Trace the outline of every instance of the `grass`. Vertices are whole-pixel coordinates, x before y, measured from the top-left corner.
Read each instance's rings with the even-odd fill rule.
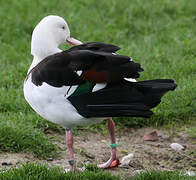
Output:
[[[174,1],[170,0],[124,0],[120,2],[115,0],[107,1],[102,0],[98,2],[89,0],[85,1],[57,0],[51,1],[47,0],[43,1],[39,0],[30,1],[26,0],[16,1],[8,0],[6,1],[0,1],[0,17],[1,21],[0,30],[0,151],[19,152],[30,152],[41,158],[55,156],[56,146],[45,136],[44,131],[46,126],[58,132],[62,132],[61,128],[51,123],[47,122],[38,116],[34,112],[25,101],[23,95],[23,83],[27,70],[31,63],[32,57],[30,54],[30,48],[31,34],[36,24],[45,16],[51,14],[55,14],[64,17],[67,21],[71,30],[72,36],[84,42],[93,41],[102,41],[118,45],[122,48],[119,53],[131,56],[136,61],[140,63],[145,70],[141,75],[140,80],[162,78],[172,78],[177,82],[178,86],[175,92],[171,92],[164,96],[162,103],[153,110],[155,114],[152,118],[148,119],[138,118],[116,118],[117,124],[124,126],[169,126],[179,126],[184,123],[188,128],[192,125],[196,118],[196,96],[195,92],[196,86],[196,30],[195,26],[196,20],[195,10],[196,0],[190,0],[189,3],[183,0]],[[187,130],[192,137],[195,137],[195,126]]]
[[[148,172],[141,174],[137,175],[133,178],[130,178],[130,180],[157,180],[167,180],[165,179],[170,180],[194,180],[196,176],[189,176],[181,174],[178,173],[180,172],[163,171],[165,172],[154,171],[150,171],[152,172]]]
[[[191,127],[190,129],[189,127],[187,131],[188,133],[191,138],[195,138],[196,140],[196,128],[195,127]]]
[[[116,176],[112,176],[110,173],[106,172],[104,172],[93,166],[88,166],[86,171],[84,172],[86,173],[81,173],[77,172],[74,174],[70,172],[69,173],[65,173],[64,170],[57,167],[55,167],[49,168],[48,166],[44,165],[26,164],[19,168],[15,168],[11,170],[0,173],[0,180],[27,180],[25,179],[32,180],[38,179],[41,180],[55,180],[69,179],[84,180],[119,180],[120,178]]]
[[[47,139],[46,138],[44,134],[38,129],[34,128],[32,124],[28,123],[28,121],[24,121],[24,116],[23,118],[20,114],[14,113],[10,114],[6,115],[8,116],[4,116],[0,122],[0,152],[30,152],[32,153],[39,158],[54,157],[57,155],[57,149],[58,149],[52,142]],[[13,119],[17,119],[17,121],[13,121]],[[28,117],[27,115],[25,118]]]
[[[94,166],[90,165],[89,164],[86,168],[85,173],[76,172],[74,174],[70,172],[69,173],[65,173],[63,169],[56,167],[49,167],[45,165],[39,165],[41,164],[36,165],[31,163],[28,163],[18,168],[14,168],[10,170],[2,170],[2,172],[0,172],[0,180],[27,180],[25,179],[32,180],[38,179],[41,180],[60,180],[64,179],[85,180],[117,180],[124,179],[119,176],[115,176],[105,171],[101,170]],[[128,180],[166,180],[164,179],[171,180],[191,180],[195,179],[195,175],[194,177],[187,176],[182,174],[180,174],[177,172],[158,172],[153,171],[149,172],[143,173],[137,175],[133,177],[125,178]]]

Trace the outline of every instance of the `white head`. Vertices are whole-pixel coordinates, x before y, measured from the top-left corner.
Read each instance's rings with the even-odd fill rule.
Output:
[[[31,54],[34,56],[41,58],[45,58],[45,57],[58,52],[60,51],[59,46],[59,45],[63,43],[67,43],[71,45],[77,45],[82,44],[81,42],[75,39],[70,37],[70,31],[68,26],[65,20],[62,18],[58,16],[53,15],[49,15],[41,20],[37,25],[34,30],[32,35],[31,48]]]

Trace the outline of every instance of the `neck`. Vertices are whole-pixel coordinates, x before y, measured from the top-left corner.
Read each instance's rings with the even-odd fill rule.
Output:
[[[28,74],[31,69],[32,69],[39,63],[48,56],[49,56],[56,53],[63,51],[62,50],[58,48],[54,49],[52,49],[54,50],[47,53],[48,54],[44,54],[37,56],[35,54],[31,65],[28,71]]]

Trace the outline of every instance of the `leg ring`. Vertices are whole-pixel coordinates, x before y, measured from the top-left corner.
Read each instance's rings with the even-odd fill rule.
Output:
[[[71,166],[73,166],[75,164],[75,160],[73,159],[68,161]]]

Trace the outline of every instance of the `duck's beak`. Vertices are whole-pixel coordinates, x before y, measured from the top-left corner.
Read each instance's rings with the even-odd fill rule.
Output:
[[[70,45],[77,45],[84,44],[82,42],[78,40],[71,37],[68,37],[66,40],[67,44]]]

